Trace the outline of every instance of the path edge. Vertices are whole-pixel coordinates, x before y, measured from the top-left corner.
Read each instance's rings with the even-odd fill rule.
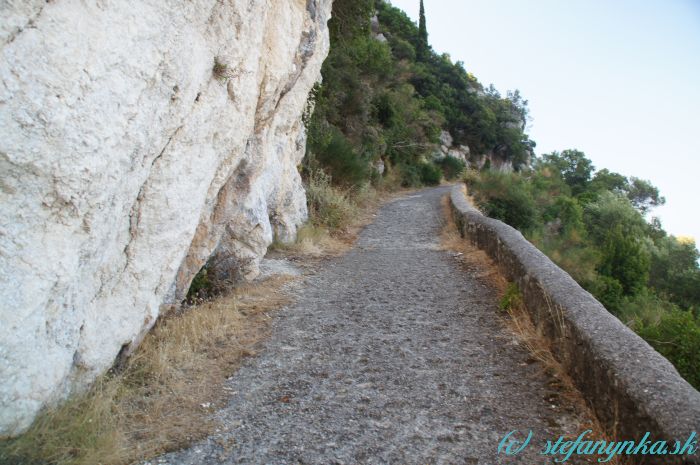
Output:
[[[483,215],[471,205],[466,196],[463,184],[456,184],[450,191],[451,209],[461,235],[490,256],[496,263],[505,277],[519,286],[526,306],[534,324],[551,342],[554,355],[562,364],[584,396],[598,418],[611,435],[622,440],[641,440],[647,431],[652,438],[670,441],[671,451],[677,439],[683,444],[692,432],[700,432],[700,393],[682,378],[670,362],[610,313],[590,294],[511,226]],[[641,464],[700,464],[700,453],[689,456],[673,456],[637,455],[634,460]]]

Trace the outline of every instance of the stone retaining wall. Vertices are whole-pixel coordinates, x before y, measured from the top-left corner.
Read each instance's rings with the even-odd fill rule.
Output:
[[[519,231],[499,221],[484,216],[468,203],[462,185],[456,185],[451,192],[451,203],[454,216],[462,235],[490,256],[508,279],[518,284],[529,312],[535,324],[551,341],[554,354],[564,366],[594,410],[600,421],[618,439],[641,439],[648,430],[654,438],[685,441],[693,431],[700,432],[700,393],[681,377],[671,363],[611,314],[589,293],[582,288],[566,273],[523,237]],[[700,453],[691,457],[635,456],[632,461],[641,464],[668,464],[675,463],[700,464]]]

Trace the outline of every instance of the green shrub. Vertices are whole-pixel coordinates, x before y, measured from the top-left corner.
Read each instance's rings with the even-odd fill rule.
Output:
[[[400,174],[401,184],[402,187],[419,187],[421,184],[421,174],[418,167],[414,165],[404,164],[400,164],[397,168]]]
[[[505,293],[501,299],[499,303],[499,308],[502,310],[509,310],[517,308],[523,304],[523,298],[519,288],[516,283],[510,283],[507,288]]]
[[[449,155],[437,162],[441,169],[444,175],[445,179],[451,181],[456,179],[460,177],[466,168],[465,162],[457,158]]]
[[[528,239],[563,269],[582,286],[595,294],[595,283],[599,276],[597,270],[600,260],[600,254],[585,241],[578,230],[574,229],[559,231],[551,231],[546,226],[528,235]]]
[[[537,225],[538,215],[534,201],[529,191],[527,183],[517,174],[492,172],[482,172],[480,178],[473,183],[475,196],[478,206],[489,216],[503,221],[524,233],[529,232]]]
[[[437,166],[431,163],[420,163],[420,179],[422,184],[427,185],[438,185],[442,178],[442,173],[441,169]]]
[[[616,279],[622,286],[625,295],[632,295],[638,292],[644,287],[648,279],[650,262],[649,256],[636,237],[624,234],[621,225],[616,225],[609,231],[604,245],[602,249],[602,260],[598,271],[603,275]]]
[[[658,323],[654,325],[641,325],[636,329],[639,335],[652,345],[656,350],[671,361],[682,376],[697,389],[700,389],[700,324],[689,311],[674,310],[669,312],[662,314]]]
[[[416,57],[416,53],[415,49],[408,41],[404,40],[399,37],[392,36],[389,42],[393,54],[396,59],[401,60],[415,61]]]
[[[196,275],[192,281],[190,285],[187,295],[187,299],[192,299],[196,297],[202,297],[206,296],[210,294],[213,288],[213,284],[209,278],[207,268],[205,265]]]
[[[316,171],[311,173],[306,182],[307,203],[309,212],[310,220],[315,226],[320,226],[325,227],[331,230],[342,229],[348,225],[357,212],[355,206],[350,200],[346,192],[338,188],[331,185],[331,177],[320,171]]]
[[[346,186],[359,186],[369,181],[371,172],[369,162],[361,156],[357,154],[353,146],[347,139],[340,130],[331,126],[325,130],[323,134],[315,139],[314,147],[311,147],[315,155],[316,160],[331,177],[335,184]]]
[[[623,288],[619,281],[615,278],[603,275],[598,275],[592,286],[591,292],[605,307],[609,311],[614,314],[618,315],[621,311],[623,300]]]

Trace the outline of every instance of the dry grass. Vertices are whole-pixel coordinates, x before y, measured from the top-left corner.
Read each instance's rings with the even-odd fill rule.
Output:
[[[254,354],[255,346],[268,332],[269,312],[290,302],[281,288],[293,277],[279,275],[262,282],[237,289],[233,293],[185,310],[160,321],[118,373],[111,372],[98,379],[89,391],[43,413],[26,434],[15,440],[0,445],[0,463],[93,465],[124,464],[182,447],[213,432],[217,425],[211,414],[218,407],[222,407],[228,394],[222,382],[238,368],[245,357]]]
[[[348,251],[354,244],[361,231],[375,219],[377,210],[386,203],[398,197],[414,191],[405,189],[395,191],[379,190],[369,187],[352,190],[343,190],[332,186],[326,182],[314,181],[316,187],[307,186],[307,192],[312,192],[312,198],[317,199],[311,202],[309,221],[298,230],[296,241],[291,244],[275,243],[270,249],[290,259],[321,259],[341,255]],[[337,222],[335,214],[329,214],[328,209],[332,212],[338,210],[342,211],[341,220]],[[336,208],[313,207],[314,204],[319,205],[344,205]]]
[[[461,237],[456,224],[453,218],[448,195],[442,199],[443,217],[443,226],[440,239],[442,249],[461,254],[457,257],[472,272],[479,270],[475,277],[483,280],[496,290],[501,305],[505,312],[502,318],[503,323],[516,337],[519,342],[541,366],[543,371],[551,378],[550,386],[556,389],[564,402],[573,407],[577,418],[581,420],[577,434],[589,429],[593,431],[593,435],[598,439],[609,441],[613,439],[598,420],[562,364],[554,357],[550,341],[534,325],[516,285],[508,282],[490,257],[483,251],[474,246],[466,239]],[[607,463],[614,465],[622,465],[622,459],[616,456]]]

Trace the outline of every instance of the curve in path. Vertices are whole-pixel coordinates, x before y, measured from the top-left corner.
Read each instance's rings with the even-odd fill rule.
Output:
[[[543,440],[574,432],[577,426],[566,406],[551,403],[556,394],[539,364],[534,362],[499,320],[496,291],[437,246],[441,222],[440,199],[449,189],[436,187],[394,201],[381,208],[375,221],[364,230],[354,248],[345,255],[327,263],[303,285],[296,303],[278,313],[271,336],[258,356],[250,359],[228,382],[233,395],[227,408],[219,413],[226,430],[189,449],[162,457],[157,463],[188,464],[321,464],[390,463],[411,464],[544,463],[544,457],[537,456]],[[506,431],[534,429],[533,445],[517,457],[496,456],[497,445]]]

